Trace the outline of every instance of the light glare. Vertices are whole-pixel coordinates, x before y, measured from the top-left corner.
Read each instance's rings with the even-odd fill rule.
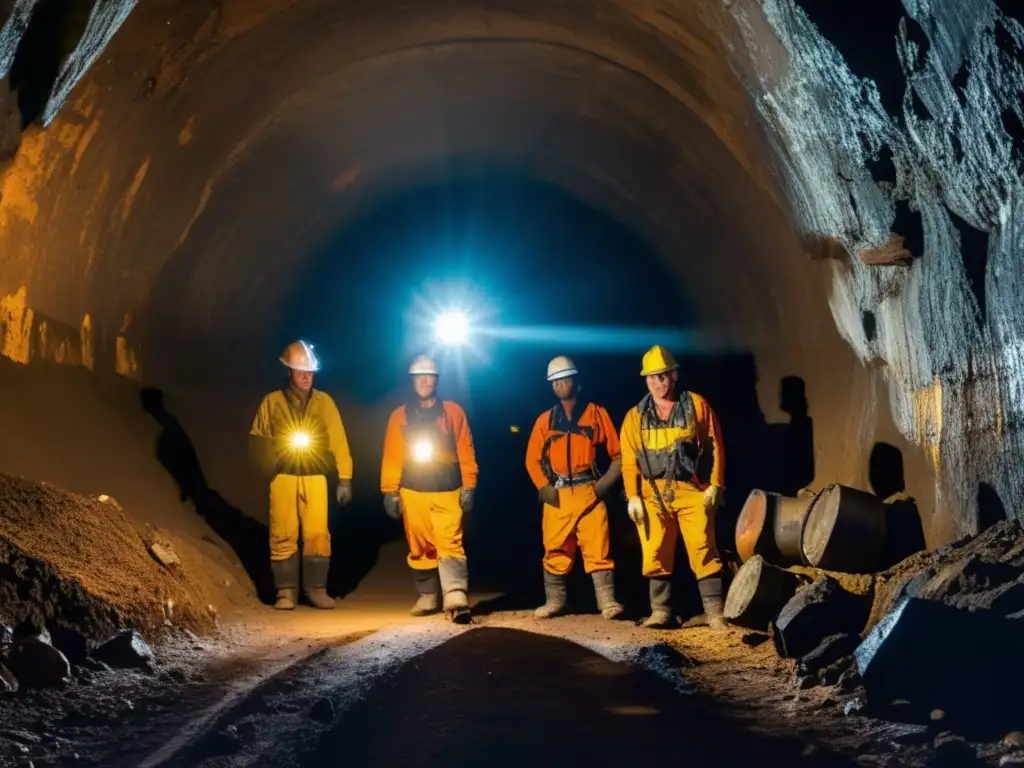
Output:
[[[419,462],[427,462],[433,457],[433,445],[429,440],[421,439],[414,444],[413,451],[414,459]]]
[[[457,311],[448,311],[440,315],[435,324],[435,336],[440,343],[448,347],[462,346],[468,342],[469,334],[469,322],[467,317],[464,313]]]

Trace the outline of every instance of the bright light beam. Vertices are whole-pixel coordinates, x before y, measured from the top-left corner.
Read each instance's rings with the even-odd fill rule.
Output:
[[[459,347],[468,344],[470,332],[469,320],[463,312],[457,311],[447,311],[439,315],[434,326],[434,333],[438,342],[447,347]]]

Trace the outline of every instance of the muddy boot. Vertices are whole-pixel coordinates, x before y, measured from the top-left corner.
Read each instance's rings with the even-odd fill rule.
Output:
[[[314,607],[320,609],[335,609],[335,601],[326,593],[326,585],[330,561],[329,557],[315,556],[303,557],[303,578],[305,594],[310,604]]]
[[[461,624],[469,623],[471,617],[467,594],[468,588],[468,565],[465,558],[442,558],[439,562],[439,567],[438,571],[443,595],[443,609],[453,622]]]
[[[671,605],[672,582],[670,577],[658,577],[650,579],[649,590],[652,614],[642,622],[642,626],[649,628],[655,628],[662,629],[674,626],[675,620]]]
[[[614,588],[614,570],[608,570],[593,573],[592,578],[594,585],[597,604],[599,610],[604,618],[610,620],[620,617],[624,611],[624,607],[616,600]]]
[[[728,626],[723,615],[724,610],[723,599],[723,581],[720,573],[697,581],[707,623],[712,630],[717,631],[725,630]]]
[[[410,612],[413,616],[420,617],[437,613],[440,609],[440,583],[437,568],[428,570],[414,570],[413,575],[419,598]]]
[[[299,575],[299,558],[297,554],[284,560],[271,560],[271,569],[277,594],[274,608],[280,610],[292,610],[296,607],[296,603]]]
[[[560,615],[566,611],[567,575],[552,574],[545,570],[543,574],[546,603],[535,610],[534,617],[538,619],[547,619]]]

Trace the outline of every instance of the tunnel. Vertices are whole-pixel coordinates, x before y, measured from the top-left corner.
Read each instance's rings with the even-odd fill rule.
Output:
[[[160,388],[202,458],[209,485],[250,517],[265,506],[240,453],[241,436],[262,390],[276,385],[275,354],[290,335],[313,334],[344,376],[336,391],[359,438],[360,496],[372,496],[382,404],[414,350],[391,346],[359,359],[346,337],[367,333],[356,314],[340,310],[333,332],[296,323],[296,296],[323,277],[345,284],[346,234],[406,194],[510,179],[560,193],[630,232],[636,243],[633,279],[604,324],[643,326],[641,306],[662,302],[694,336],[695,387],[715,390],[742,448],[733,473],[766,463],[753,429],[790,421],[779,392],[784,380],[800,381],[814,426],[812,482],[868,486],[871,448],[878,443],[899,446],[909,494],[919,501],[928,542],[936,545],[979,528],[978,483],[988,483],[1013,517],[1020,487],[1011,468],[1017,449],[1016,316],[1006,287],[990,286],[980,329],[972,284],[1013,285],[1016,266],[999,265],[1013,250],[1011,168],[974,200],[950,193],[949,204],[923,198],[904,177],[915,147],[882,116],[936,64],[902,49],[940,35],[941,14],[888,8],[874,33],[880,42],[902,29],[900,55],[872,65],[852,46],[835,52],[798,5],[597,3],[528,9],[499,3],[406,5],[397,16],[384,6],[273,2],[176,4],[13,3],[5,29],[7,155],[0,205],[5,376],[5,464],[10,471],[82,487],[100,484],[156,510],[164,504],[125,441],[145,430],[131,408],[112,405],[134,383]],[[978,51],[1013,49],[1016,22],[988,3],[975,20]],[[844,85],[872,76],[882,91],[863,111],[875,117],[844,123]],[[838,99],[819,132],[798,133],[814,118],[810,95],[829,67]],[[870,264],[857,254],[883,252],[891,231],[917,250],[909,267]],[[963,86],[966,117],[986,76],[1012,86],[1017,70],[992,67]],[[398,287],[385,279],[336,298],[350,308],[356,293],[398,303]],[[605,378],[629,378],[640,344],[621,359]],[[673,287],[671,296],[647,299],[651,271]],[[845,21],[806,7],[835,38]],[[950,239],[953,218],[980,237]],[[982,433],[995,433],[996,443],[964,450]],[[354,394],[371,376],[380,397]],[[585,269],[584,253],[564,257]],[[1012,133],[1014,107],[1002,119]]]
[[[283,384],[280,350],[299,337],[313,343],[324,366],[315,384],[337,401],[353,452],[354,502],[332,512],[331,594],[358,607],[412,598],[401,527],[381,509],[380,464],[387,415],[407,397],[409,362],[432,345],[423,329],[446,306],[466,308],[480,329],[471,349],[441,352],[441,395],[464,405],[482,465],[478,503],[465,525],[475,590],[498,596],[480,615],[533,607],[541,595],[540,520],[523,457],[530,426],[553,401],[544,366],[557,354],[573,356],[587,395],[607,406],[616,425],[645,393],[640,356],[655,343],[672,348],[686,389],[705,395],[721,420],[727,458],[725,503],[717,521],[720,546],[733,556],[735,520],[751,489],[793,495],[838,484],[911,506],[932,552],[1020,519],[1024,495],[1024,312],[1019,301],[1024,247],[1024,24],[1012,2],[881,0],[847,9],[814,0],[331,1],[312,0],[9,0],[0,3],[0,486],[0,507],[23,492],[11,476],[84,495],[100,517],[114,507],[147,541],[165,531],[197,574],[206,609],[270,610],[267,489],[247,453],[247,435],[262,396]],[[636,536],[618,496],[609,502],[613,543],[628,604],[646,601]]]

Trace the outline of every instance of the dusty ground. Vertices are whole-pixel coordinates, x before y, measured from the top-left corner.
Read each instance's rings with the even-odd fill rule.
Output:
[[[159,645],[157,674],[80,670],[64,691],[28,692],[0,699],[0,765],[204,766],[316,765],[343,740],[366,759],[411,761],[425,733],[440,733],[436,719],[454,717],[472,730],[494,736],[509,754],[530,747],[528,739],[548,733],[564,717],[568,734],[616,724],[641,738],[649,726],[633,722],[650,714],[659,724],[669,713],[675,724],[661,738],[683,739],[678,723],[696,723],[715,746],[687,756],[697,765],[736,765],[750,745],[783,761],[772,764],[926,766],[934,733],[842,713],[852,695],[824,689],[796,690],[789,664],[777,658],[767,643],[751,649],[737,629],[718,637],[706,629],[650,632],[626,622],[606,622],[596,616],[571,616],[540,623],[521,611],[481,616],[472,627],[455,627],[439,617],[409,621],[398,604],[370,611],[357,599],[331,614],[305,609],[283,615],[267,610],[252,615],[246,624],[225,625],[208,640],[181,634]],[[625,742],[611,734],[581,749],[599,764],[621,764]],[[387,741],[352,738],[376,719],[391,726]],[[519,630],[568,641],[549,645],[496,631]],[[1006,747],[979,744],[986,764],[996,765]],[[671,745],[659,743],[649,753],[673,761]],[[533,721],[523,715],[532,700],[542,707]],[[517,721],[517,741],[499,724]],[[464,757],[456,765],[480,764]],[[492,635],[466,635],[484,629]]]

